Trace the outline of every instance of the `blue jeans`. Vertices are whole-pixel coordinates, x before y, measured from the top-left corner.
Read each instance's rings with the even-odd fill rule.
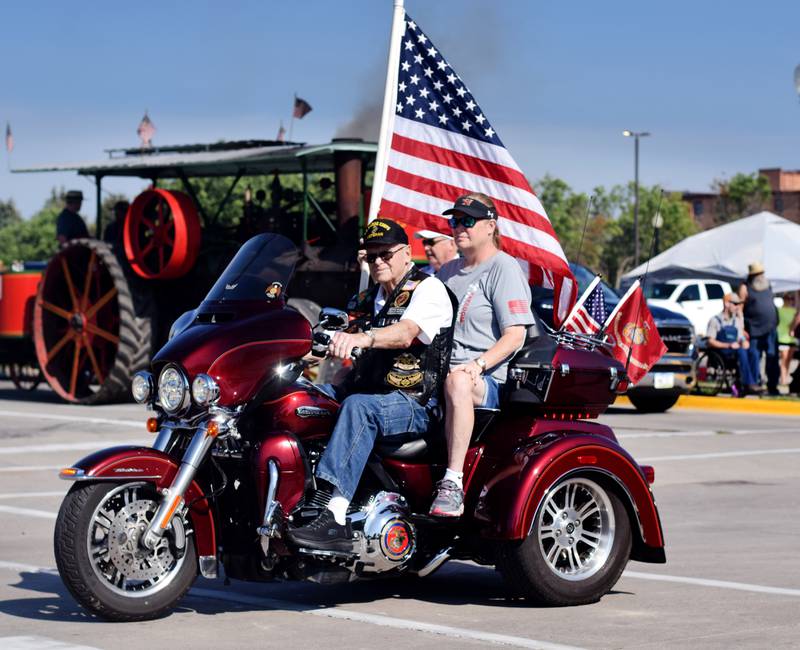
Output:
[[[751,337],[750,344],[750,349],[755,349],[755,353],[759,364],[762,353],[766,355],[766,364],[767,388],[770,393],[777,393],[780,374],[779,357],[777,337],[777,329],[766,334],[755,337]]]
[[[760,384],[759,353],[751,343],[749,349],[739,348],[737,351],[738,363],[741,383],[745,386],[750,386]]]
[[[364,469],[377,440],[407,441],[419,438],[427,431],[430,421],[430,411],[401,391],[394,391],[386,394],[353,394],[344,399],[329,443],[316,470],[316,476],[334,485],[347,499],[352,500]],[[329,385],[317,386],[325,392],[335,396],[335,389]],[[434,407],[432,399],[428,407]]]

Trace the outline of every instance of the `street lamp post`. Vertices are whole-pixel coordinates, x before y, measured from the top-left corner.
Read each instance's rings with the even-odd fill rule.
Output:
[[[634,132],[626,129],[622,134],[626,137],[633,137],[635,144],[635,160],[634,215],[634,241],[635,245],[634,252],[634,267],[639,266],[640,253],[639,230],[639,220],[638,216],[639,210],[639,138],[650,136],[650,132]]]

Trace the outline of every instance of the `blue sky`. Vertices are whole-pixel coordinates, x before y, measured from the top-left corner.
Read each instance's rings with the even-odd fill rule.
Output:
[[[797,27],[800,22],[800,3],[796,1],[643,3],[630,1],[556,3],[539,1],[406,0],[406,8],[467,84],[518,163],[532,180],[551,172],[581,190],[628,181],[633,173],[633,142],[620,134],[623,129],[648,130],[654,135],[641,143],[641,182],[673,189],[706,190],[714,179],[766,167],[800,168],[800,103],[793,87],[793,69],[800,61]],[[10,121],[16,140],[11,167],[101,159],[105,148],[137,145],[136,127],[146,108],[157,128],[156,145],[275,136],[281,118],[288,123],[294,91],[309,101],[315,110],[294,126],[294,140],[327,142],[360,115],[368,116],[358,134],[378,136],[369,119],[382,95],[392,0],[249,2],[28,2],[10,1],[0,4],[0,122]],[[0,199],[13,198],[26,217],[38,210],[53,185],[92,191],[91,183],[73,173],[13,175],[0,163]],[[134,196],[145,182],[107,179],[104,187]],[[83,207],[90,220],[95,216],[92,201]]]

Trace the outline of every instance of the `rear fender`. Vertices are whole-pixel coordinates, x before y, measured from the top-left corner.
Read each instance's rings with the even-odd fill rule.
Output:
[[[495,539],[520,540],[526,537],[532,528],[535,514],[547,490],[555,483],[566,476],[578,474],[592,477],[616,492],[625,505],[631,521],[634,538],[633,559],[649,562],[665,562],[663,534],[658,513],[652,493],[642,470],[625,450],[612,439],[583,433],[573,434],[565,432],[557,435],[551,435],[547,441],[532,441],[516,450],[511,462],[504,467],[500,467],[484,485],[475,512],[476,518],[490,523],[484,535]]]
[[[86,457],[61,472],[61,477],[67,480],[80,481],[113,481],[120,482],[141,481],[154,484],[158,490],[168,488],[179,468],[178,462],[162,452],[151,448],[134,446],[119,446],[101,450]],[[214,517],[207,500],[203,497],[204,491],[196,481],[192,481],[185,493],[184,498],[186,503],[194,502],[190,509],[190,516],[195,533],[198,555],[217,557]]]

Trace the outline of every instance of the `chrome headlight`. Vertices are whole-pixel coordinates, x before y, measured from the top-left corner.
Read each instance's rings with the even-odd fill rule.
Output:
[[[220,392],[218,384],[213,378],[206,374],[201,373],[196,376],[192,384],[192,397],[196,404],[203,406],[207,406],[214,403],[219,397]]]
[[[168,413],[175,413],[183,409],[188,406],[189,392],[188,383],[183,373],[174,365],[168,365],[162,371],[159,377],[158,386],[158,395],[160,404]]]
[[[150,400],[153,394],[153,377],[149,372],[141,371],[135,374],[132,380],[131,388],[133,397],[137,403],[144,403]]]

